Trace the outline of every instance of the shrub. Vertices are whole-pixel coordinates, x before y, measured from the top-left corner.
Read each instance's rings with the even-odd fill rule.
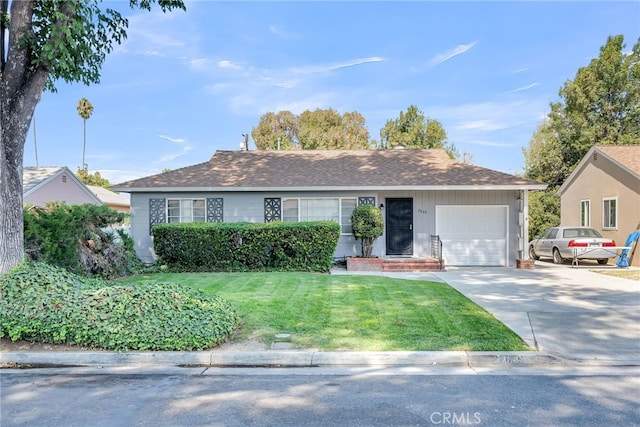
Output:
[[[63,269],[42,263],[27,262],[0,276],[0,337],[8,337],[13,340],[21,340],[88,346],[120,351],[125,350],[200,350],[210,348],[224,341],[238,328],[239,320],[236,310],[225,300],[207,295],[201,291],[173,283],[156,283],[140,285],[124,284],[80,277]]]
[[[142,264],[134,253],[132,241],[125,233],[108,232],[108,226],[122,221],[124,215],[104,205],[99,206],[87,204],[81,205],[68,205],[61,203],[52,203],[43,208],[32,206],[26,207],[24,213],[24,230],[25,254],[29,260],[40,261],[59,266],[80,274],[99,276],[107,278],[122,276],[138,270]]]
[[[384,222],[380,210],[374,206],[370,205],[360,205],[355,208],[351,216],[352,226],[352,233],[356,239],[361,240],[362,254],[363,257],[371,257],[374,242],[378,237],[382,236],[384,229]]]
[[[164,263],[174,271],[329,271],[340,234],[340,226],[335,222],[316,222],[284,223],[280,222],[264,223],[188,223],[156,224],[153,229],[154,250],[160,258],[159,263]]]

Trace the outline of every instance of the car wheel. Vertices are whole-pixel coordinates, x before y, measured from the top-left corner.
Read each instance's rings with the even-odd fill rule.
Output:
[[[553,251],[553,262],[556,264],[560,264],[564,263],[564,260],[559,251],[558,248],[554,248]]]
[[[529,251],[529,257],[534,260],[539,260],[540,258],[535,252],[534,247],[532,246],[530,246]]]
[[[600,265],[606,265],[608,263],[608,259],[598,259],[597,262]]]

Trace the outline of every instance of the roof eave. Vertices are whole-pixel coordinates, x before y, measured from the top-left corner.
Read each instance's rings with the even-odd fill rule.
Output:
[[[285,191],[289,192],[294,191],[300,192],[305,191],[369,191],[442,191],[459,190],[473,191],[490,190],[494,191],[501,190],[527,190],[532,191],[543,190],[547,188],[547,184],[508,184],[506,185],[442,185],[388,186],[316,186],[312,187],[306,186],[276,187],[136,187],[124,188],[122,187],[114,188],[115,191],[131,193],[154,193],[215,192],[281,192]]]

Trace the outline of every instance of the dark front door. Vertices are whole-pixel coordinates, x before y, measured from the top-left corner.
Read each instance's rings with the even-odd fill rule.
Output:
[[[385,200],[386,222],[386,255],[400,255],[409,256],[413,255],[413,200],[410,198],[388,198]]]

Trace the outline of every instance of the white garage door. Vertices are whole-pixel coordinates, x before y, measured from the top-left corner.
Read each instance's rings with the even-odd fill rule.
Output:
[[[446,265],[457,266],[507,266],[507,236],[508,232],[507,211],[507,206],[436,206],[436,231],[443,243],[443,257]]]

